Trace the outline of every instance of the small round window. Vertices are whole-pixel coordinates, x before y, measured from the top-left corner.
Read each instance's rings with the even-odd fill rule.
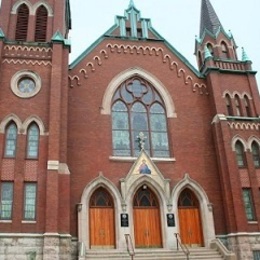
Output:
[[[40,77],[34,72],[25,70],[24,71],[20,71],[18,72],[12,77],[11,82],[11,88],[14,94],[22,98],[27,98],[35,96],[40,90],[41,86],[41,81]]]

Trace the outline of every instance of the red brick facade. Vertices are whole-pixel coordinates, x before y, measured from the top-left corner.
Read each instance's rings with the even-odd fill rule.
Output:
[[[196,43],[196,51],[198,58],[199,70],[194,69],[172,46],[159,36],[153,28],[144,29],[141,22],[126,18],[125,27],[133,30],[133,24],[137,24],[137,32],[142,31],[142,37],[124,35],[119,26],[111,31],[89,50],[84,53],[69,67],[68,58],[70,47],[66,39],[70,27],[69,0],[31,1],[2,0],[0,28],[4,31],[0,41],[0,172],[1,182],[12,182],[14,190],[13,194],[12,219],[0,221],[0,229],[2,233],[43,234],[66,234],[85,243],[89,242],[89,235],[81,235],[81,228],[92,228],[87,224],[81,227],[79,221],[80,206],[88,212],[89,201],[84,201],[84,190],[92,193],[100,186],[105,187],[112,193],[112,188],[106,187],[105,183],[109,183],[119,194],[123,192],[121,180],[132,174],[131,170],[138,158],[117,156],[113,155],[112,118],[111,111],[113,92],[128,77],[135,76],[159,83],[155,87],[165,103],[170,158],[150,158],[150,165],[155,165],[158,175],[169,181],[169,197],[159,199],[165,207],[165,214],[161,206],[161,215],[166,216],[167,211],[174,214],[177,221],[174,231],[179,233],[178,220],[178,199],[174,201],[180,194],[175,193],[183,182],[187,181],[185,188],[191,189],[199,198],[202,222],[208,223],[208,218],[203,215],[212,214],[214,224],[210,228],[215,231],[207,231],[202,223],[204,245],[208,246],[211,238],[218,237],[229,243],[229,248],[237,252],[236,245],[240,243],[238,234],[235,243],[231,235],[243,233],[248,235],[260,232],[260,168],[255,167],[252,155],[252,142],[256,142],[260,148],[260,105],[255,73],[251,68],[251,61],[237,59],[235,44],[233,38],[227,35],[221,25],[216,37],[206,31]],[[40,77],[40,91],[34,96],[23,98],[12,91],[11,86],[15,73],[31,71]],[[37,183],[36,210],[36,218],[32,221],[25,222],[23,218],[24,202],[24,185],[28,182]],[[34,42],[35,11],[42,1],[48,12],[46,42],[40,43]],[[15,42],[17,13],[20,5],[26,3],[30,12],[28,23],[28,33],[26,42]],[[36,122],[39,128],[39,156],[34,160],[26,158],[27,132],[30,122]],[[15,123],[17,130],[16,152],[14,158],[5,157],[6,141],[6,129],[11,122]],[[242,188],[251,189],[255,219],[248,221],[243,200]],[[237,165],[235,148],[236,140],[240,140],[244,145],[246,160],[246,166],[240,169]],[[160,198],[161,190],[156,186],[156,177],[151,181],[131,183],[133,193],[145,182]],[[230,96],[234,114],[227,114],[226,93]],[[226,42],[228,50],[228,58],[222,58],[221,42]],[[241,113],[236,115],[235,96],[239,96]],[[164,247],[168,247],[167,234],[173,232],[165,230],[163,241]],[[248,98],[250,113],[248,116],[244,102],[245,94]],[[129,8],[127,12],[139,12],[134,6]],[[208,43],[213,46],[213,53],[209,54]],[[207,208],[212,206],[212,213],[205,213]],[[126,210],[117,208],[118,215]],[[195,185],[205,197],[200,197]],[[131,211],[128,207],[126,211],[131,217]],[[127,204],[122,195],[121,202]],[[114,246],[120,248],[120,242]]]

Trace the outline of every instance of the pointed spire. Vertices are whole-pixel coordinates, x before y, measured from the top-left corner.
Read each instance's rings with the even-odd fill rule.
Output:
[[[219,19],[211,3],[210,4],[210,0],[202,0],[201,8],[201,12],[200,31],[200,38],[206,29],[214,35],[218,32],[220,28],[223,28]]]
[[[250,61],[250,60],[246,52],[242,46],[242,61],[247,62],[245,61]]]

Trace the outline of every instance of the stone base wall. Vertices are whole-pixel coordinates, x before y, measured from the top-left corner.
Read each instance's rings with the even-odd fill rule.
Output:
[[[76,260],[78,252],[77,241],[72,239],[70,235],[48,234],[5,234],[1,233],[0,236],[0,259],[3,260],[67,260]]]
[[[218,237],[224,244],[228,249],[236,254],[237,260],[254,260],[253,255],[253,251],[260,251],[260,233],[239,233],[235,234],[231,234],[224,236],[220,236]]]

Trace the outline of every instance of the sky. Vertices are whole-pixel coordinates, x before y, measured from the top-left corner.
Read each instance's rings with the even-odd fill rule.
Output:
[[[200,16],[201,0],[134,0],[136,8],[141,11],[141,18],[151,18],[152,27],[185,57],[197,69],[197,65],[194,53],[195,43],[195,35],[199,35]],[[128,7],[130,0],[97,0],[93,1],[87,0],[70,0],[72,16],[72,28],[70,35],[72,46],[72,51],[70,55],[70,63],[75,59],[114,24],[116,15],[124,15],[124,12]],[[260,88],[260,0],[210,0],[226,32],[231,31],[238,47],[237,52],[241,60],[241,47],[244,47],[245,51],[252,62],[253,69],[259,72],[257,76],[258,85]]]

